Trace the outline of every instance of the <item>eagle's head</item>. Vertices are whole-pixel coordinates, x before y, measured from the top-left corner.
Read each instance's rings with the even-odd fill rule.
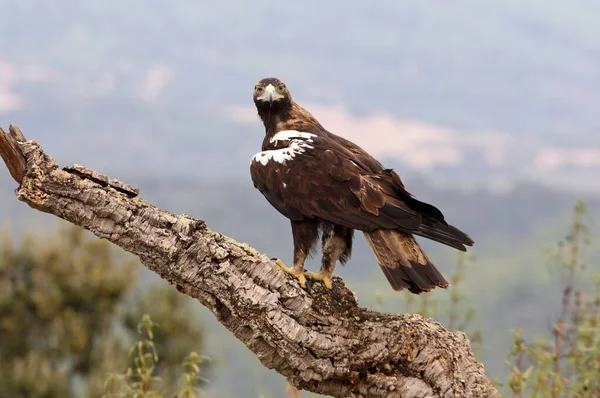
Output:
[[[254,89],[253,98],[257,108],[259,109],[264,108],[277,108],[281,106],[290,105],[292,100],[290,93],[284,82],[276,78],[264,78],[257,82]]]

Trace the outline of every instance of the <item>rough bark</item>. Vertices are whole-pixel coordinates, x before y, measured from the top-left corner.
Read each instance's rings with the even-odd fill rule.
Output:
[[[419,315],[380,313],[358,307],[354,294],[336,276],[332,292],[317,283],[304,290],[267,257],[248,246],[210,230],[202,220],[161,210],[137,197],[138,190],[81,166],[60,169],[35,141],[25,141],[18,129],[12,125],[8,135],[0,129],[0,152],[12,175],[19,184],[15,195],[31,207],[57,216],[82,227],[138,256],[143,264],[186,294],[198,300],[212,311],[220,322],[255,353],[263,365],[282,374],[297,388],[339,397],[497,397],[497,392],[472,353],[467,336],[461,332],[450,332],[437,322]]]

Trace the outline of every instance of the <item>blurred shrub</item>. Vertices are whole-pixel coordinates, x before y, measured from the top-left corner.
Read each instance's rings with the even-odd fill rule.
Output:
[[[130,366],[123,374],[110,373],[105,383],[106,392],[103,398],[162,398],[165,396],[160,391],[163,378],[156,376],[156,370],[159,363],[159,357],[155,343],[155,329],[157,325],[151,319],[149,315],[145,314],[137,326],[140,337],[129,350]],[[182,366],[184,371],[181,377],[180,386],[177,392],[177,398],[199,398],[201,391],[198,387],[208,381],[199,374],[211,358],[192,352],[183,361]]]
[[[41,238],[26,234],[14,239],[8,231],[0,232],[0,350],[0,396],[13,398],[98,397],[102,395],[107,372],[128,368],[127,348],[136,338],[138,321],[143,313],[149,313],[161,327],[157,337],[158,353],[163,359],[155,371],[162,376],[167,385],[175,386],[183,371],[172,366],[180,363],[190,350],[202,351],[204,333],[196,317],[190,300],[168,285],[137,287],[138,272],[135,259],[107,241],[93,237],[81,228],[67,225]]]
[[[549,271],[560,278],[564,288],[557,294],[562,294],[561,306],[558,318],[553,322],[548,336],[542,336],[533,341],[526,341],[522,336],[523,330],[513,330],[514,341],[506,361],[511,370],[508,376],[508,387],[514,397],[600,397],[600,273],[591,279],[587,274],[584,259],[585,250],[589,243],[588,227],[585,222],[586,207],[582,201],[575,205],[573,219],[568,236],[555,246],[547,248]],[[593,288],[592,293],[585,294],[579,285],[586,285]]]

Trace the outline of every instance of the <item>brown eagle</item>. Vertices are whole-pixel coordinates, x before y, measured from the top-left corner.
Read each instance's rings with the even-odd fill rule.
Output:
[[[469,236],[446,222],[442,213],[435,207],[414,198],[405,188],[399,176],[391,169],[387,169],[360,147],[350,141],[329,132],[306,110],[294,102],[284,82],[276,78],[264,78],[255,85],[253,99],[266,130],[261,151],[252,158],[250,169],[254,185],[279,212],[291,220],[293,240],[293,266],[289,269],[280,260],[276,261],[286,272],[298,278],[303,288],[307,278],[321,281],[331,290],[333,273],[337,262],[346,263],[351,255],[354,230],[362,230],[392,288],[398,291],[405,289],[417,294],[431,290],[437,286],[445,288],[449,285],[420,247],[413,235],[425,237],[463,251],[474,243]],[[305,260],[315,247],[320,234],[322,238],[322,260],[320,273],[304,272]]]

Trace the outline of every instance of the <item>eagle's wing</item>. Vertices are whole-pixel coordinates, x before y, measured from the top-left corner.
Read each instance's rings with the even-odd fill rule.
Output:
[[[474,242],[469,236],[446,222],[443,215],[436,207],[417,200],[405,189],[398,175],[392,170],[383,168],[381,164],[356,144],[322,130],[319,135],[311,135],[309,146],[295,157],[289,159],[274,156],[272,161],[264,163],[254,160],[251,165],[251,174],[255,186],[277,210],[292,220],[300,220],[306,217],[315,217],[350,228],[368,231],[381,228],[398,229],[428,238],[463,251]]]
[[[335,141],[342,145],[343,151],[351,152],[351,158],[357,158],[362,160],[362,167],[369,173],[375,173],[385,180],[387,184],[391,184],[391,189],[399,200],[400,200],[412,210],[421,215],[422,219],[422,223],[417,229],[409,232],[444,244],[462,251],[466,251],[465,245],[470,246],[474,244],[473,240],[466,234],[460,230],[446,222],[444,216],[440,210],[434,206],[416,199],[411,193],[407,191],[399,176],[392,169],[384,169],[382,165],[359,146],[350,141],[327,132],[331,138],[331,136],[335,137]]]
[[[386,173],[378,162],[364,151],[349,147],[327,136],[319,136],[314,138],[309,149],[291,159],[280,162],[273,161],[263,164],[254,160],[251,166],[251,174],[255,185],[273,206],[290,219],[311,218],[315,217],[350,228],[368,231],[380,228],[393,229],[401,228],[406,231],[416,231],[422,223],[422,216],[397,196],[397,188],[390,173]]]

